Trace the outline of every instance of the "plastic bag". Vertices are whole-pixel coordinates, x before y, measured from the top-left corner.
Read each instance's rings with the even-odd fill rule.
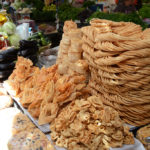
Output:
[[[20,36],[22,40],[27,40],[29,37],[29,23],[24,23],[22,24],[17,26],[16,31],[16,33]]]

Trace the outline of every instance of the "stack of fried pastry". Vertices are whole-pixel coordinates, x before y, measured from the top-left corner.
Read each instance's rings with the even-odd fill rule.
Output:
[[[50,127],[52,132],[51,133],[51,137],[55,142],[58,146],[67,148],[69,150],[109,150],[111,146],[112,147],[122,147],[124,143],[125,144],[134,144],[133,134],[129,132],[129,128],[125,126],[123,126],[123,124],[121,120],[117,111],[116,111],[112,108],[108,106],[104,106],[99,97],[93,96],[91,96],[86,99],[76,100],[72,102],[62,110],[56,119],[52,122]]]
[[[60,47],[59,49],[57,62],[58,66],[58,72],[63,75],[64,74],[82,74],[86,75],[87,74],[88,66],[85,60],[82,59],[82,33],[80,29],[78,29],[76,23],[75,23],[71,21],[66,21],[63,28],[64,32],[62,39],[60,43]]]
[[[150,34],[149,36],[150,30],[149,28],[144,31],[143,32],[140,26],[133,23],[117,22],[108,21],[107,20],[94,19],[90,21],[91,26],[84,27],[81,29],[83,33],[83,43],[82,47],[84,51],[83,56],[88,62],[91,74],[91,78],[89,84],[89,88],[93,94],[99,95],[104,104],[111,106],[117,110],[122,118],[128,123],[137,126],[146,124],[150,122],[150,73]]]
[[[85,80],[85,76],[83,75],[66,75],[60,76],[57,72],[58,68],[57,65],[53,65],[52,67],[39,69],[39,68],[33,66],[32,62],[29,60],[22,57],[18,57],[18,60],[16,64],[16,68],[11,75],[7,81],[5,81],[4,85],[11,94],[16,97],[19,97],[20,101],[20,102],[23,106],[23,107],[27,108],[33,117],[38,118],[40,124],[50,123],[57,115],[62,106],[71,101],[72,101],[79,96],[82,95],[82,91],[86,86]]]

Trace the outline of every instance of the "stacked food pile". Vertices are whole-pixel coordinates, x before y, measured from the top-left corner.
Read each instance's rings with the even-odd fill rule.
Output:
[[[136,126],[143,125],[150,123],[150,83],[150,47],[150,29],[143,31],[140,26],[133,23],[118,22],[114,22],[105,20],[94,19],[90,21],[91,26],[84,27],[81,29],[83,33],[83,43],[82,47],[84,51],[83,56],[87,61],[90,67],[91,77],[89,84],[89,87],[93,95],[99,95],[103,103],[116,109],[125,122]]]
[[[7,108],[0,111],[0,116],[1,120],[0,129],[1,134],[0,139],[0,146],[1,150],[27,150],[31,149],[38,150],[52,150],[56,149],[54,147],[44,134],[31,122],[27,116],[23,114],[16,108]],[[8,148],[7,146],[8,144]]]
[[[149,85],[150,79],[149,75],[150,69],[149,65],[150,45],[149,34],[150,30],[146,30],[142,32],[141,27],[132,23],[126,23],[122,22],[118,23],[110,21],[93,19],[91,22],[91,26],[83,27],[81,30],[77,28],[76,24],[71,21],[67,21],[65,24],[63,37],[60,46],[57,63],[51,67],[39,69],[40,68],[35,67],[31,61],[22,57],[18,57],[15,69],[4,85],[12,96],[18,97],[20,102],[30,113],[33,117],[38,119],[40,125],[50,123],[51,137],[56,144],[56,145],[67,148],[69,150],[85,150],[108,149],[111,147],[120,147],[124,144],[134,144],[133,135],[129,132],[129,128],[125,127],[119,116],[120,115],[125,121],[127,123],[134,125],[143,125],[150,122],[149,116],[150,106],[150,100]],[[86,86],[88,66],[91,74],[87,91],[87,84]]]
[[[104,106],[99,97],[85,95],[86,90],[85,77],[81,75],[66,75],[60,76],[57,72],[57,64],[47,69],[43,68],[40,70],[32,65],[31,61],[21,57],[19,57],[16,64],[16,68],[12,74],[9,78],[9,80],[5,82],[5,88],[7,83],[9,86],[7,88],[10,93],[20,97],[20,101],[23,106],[26,107],[31,114],[39,119],[39,124],[51,123],[50,125],[51,133],[51,137],[57,146],[65,147],[69,150],[86,149],[92,149],[94,150],[102,148],[103,149],[108,149],[111,147],[121,147],[125,144],[134,144],[133,134],[129,132],[129,128],[123,125],[123,123],[120,118],[118,112],[112,108],[107,106]],[[23,66],[24,74],[19,72]],[[17,141],[17,137],[12,139]],[[22,137],[22,134],[17,136]],[[10,92],[12,89],[12,93]]]
[[[82,51],[83,53],[82,46],[82,34],[81,30],[77,28],[77,24],[71,21],[66,21],[63,28],[64,32],[62,39],[60,43],[60,47],[59,49],[57,62],[58,66],[58,72],[61,74],[80,74],[87,75],[88,66],[85,60],[82,59]]]
[[[132,133],[129,132],[129,128],[128,127],[124,127],[122,122],[117,112],[113,108],[106,106],[103,105],[99,98],[95,96],[91,96],[86,99],[80,99],[82,100],[77,99],[65,107],[60,113],[56,119],[52,122],[51,127],[51,138],[55,141],[58,146],[67,148],[69,150],[109,150],[110,147],[122,147],[123,144],[134,144]]]
[[[42,68],[41,70],[37,67],[33,66],[33,63],[29,60],[22,57],[18,57],[18,60],[15,67],[16,68],[11,75],[8,80],[4,84],[7,89],[10,93],[12,95],[16,97],[19,97],[20,101],[20,102],[23,106],[23,107],[27,108],[33,117],[38,118],[40,126],[42,124],[50,123],[57,115],[60,110],[64,104],[69,102],[72,101],[77,98],[77,97],[82,95],[82,91],[85,87],[86,86],[85,81],[85,77],[82,75],[68,75],[60,76],[57,72],[57,65],[47,68]]]

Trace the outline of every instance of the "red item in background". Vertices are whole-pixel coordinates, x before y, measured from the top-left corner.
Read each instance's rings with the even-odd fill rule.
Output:
[[[118,4],[119,0],[115,0],[116,4]]]
[[[81,4],[85,1],[83,0],[75,0],[76,3],[81,3]]]
[[[7,47],[9,43],[7,39],[3,39],[5,38],[1,35],[0,36],[0,49],[4,48],[2,47]]]
[[[139,0],[133,0],[133,4],[136,5],[137,5],[138,1]],[[115,0],[116,4],[118,4],[119,0]]]
[[[139,0],[134,0],[134,5],[137,5],[138,1]]]
[[[29,21],[30,17],[26,16],[25,16],[24,19],[28,19]]]
[[[2,49],[3,48],[5,43],[3,39],[3,37],[4,36],[0,35],[0,49]]]

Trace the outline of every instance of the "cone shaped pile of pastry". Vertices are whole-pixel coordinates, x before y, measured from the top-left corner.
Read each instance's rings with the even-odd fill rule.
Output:
[[[117,110],[124,120],[128,123],[136,126],[145,124],[150,123],[150,60],[150,28],[143,31],[140,26],[133,23],[117,22],[108,21],[108,20],[94,19],[90,21],[91,26],[84,27],[81,29],[83,33],[83,42],[82,46],[83,50],[83,56],[88,62],[91,74],[91,78],[89,82],[89,88],[93,94],[99,95],[104,104],[111,106]]]

